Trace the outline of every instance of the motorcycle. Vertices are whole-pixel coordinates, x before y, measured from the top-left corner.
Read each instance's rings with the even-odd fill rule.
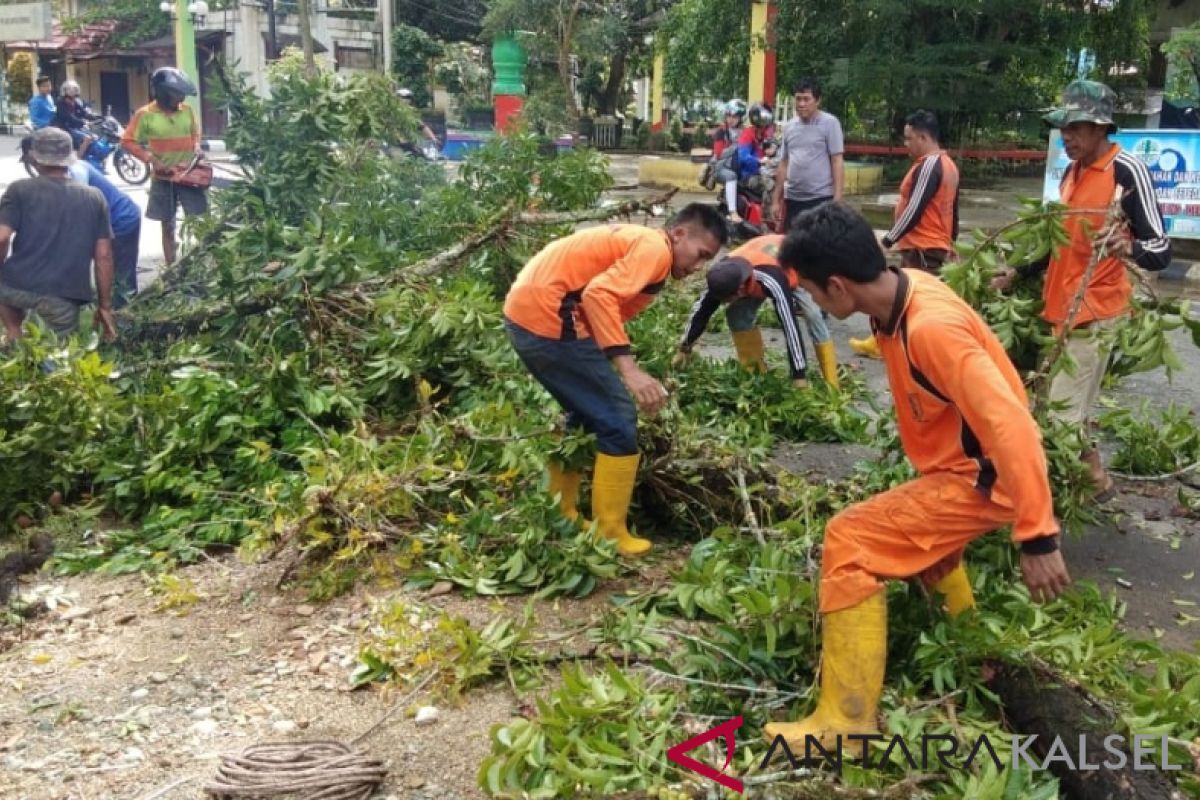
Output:
[[[85,129],[94,139],[86,155],[86,159],[102,172],[107,172],[106,164],[110,156],[116,172],[127,184],[138,185],[144,183],[150,176],[149,166],[124,149],[120,144],[123,128],[113,116],[108,116],[94,118],[86,124]],[[30,156],[30,151],[32,144],[32,131],[27,135],[23,136],[20,143],[21,156],[20,160],[30,177],[36,177],[38,173]]]
[[[737,213],[742,220],[736,224],[730,220],[723,186],[717,186],[717,209],[727,221],[727,229],[731,241],[744,241],[773,232],[771,203],[775,185],[775,172],[778,165],[773,141],[768,140],[767,145],[770,153],[761,163],[759,175],[739,180],[736,193]],[[717,184],[712,178],[712,165],[703,174],[701,182],[708,186]]]

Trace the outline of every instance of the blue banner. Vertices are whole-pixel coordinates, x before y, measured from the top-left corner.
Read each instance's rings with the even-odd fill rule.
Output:
[[[1169,237],[1200,239],[1200,130],[1123,130],[1109,138],[1137,157],[1148,167]],[[1070,162],[1063,150],[1060,131],[1051,130],[1043,194],[1045,201],[1059,201],[1059,186],[1063,175]]]

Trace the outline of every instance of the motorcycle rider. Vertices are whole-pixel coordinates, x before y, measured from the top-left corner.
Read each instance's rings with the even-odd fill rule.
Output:
[[[762,162],[766,157],[764,147],[774,126],[774,117],[772,111],[765,104],[757,103],[750,107],[748,115],[750,125],[742,131],[738,139],[736,160],[738,177],[746,186],[760,190],[762,181],[760,175]],[[733,205],[729,205],[729,196],[728,185],[726,196],[729,219],[734,224],[741,223],[742,219],[737,211],[735,183]]]
[[[53,95],[51,79],[44,75],[37,78],[37,93],[30,99],[28,104],[30,125],[33,129],[37,130],[52,124],[55,119],[57,110]]]
[[[77,147],[79,159],[86,158],[87,152],[95,138],[86,131],[87,122],[98,117],[87,109],[80,98],[81,90],[77,81],[69,80],[64,82],[60,88],[61,97],[57,106],[53,124],[70,134],[73,144]]]
[[[737,167],[737,143],[743,130],[743,121],[748,109],[747,104],[739,99],[732,99],[725,105],[725,121],[715,134],[713,140],[713,159],[702,181],[710,188],[712,183],[719,182],[724,185],[726,207],[736,213],[737,204],[736,197],[738,176]]]
[[[426,140],[430,142],[434,148],[440,150],[441,144],[437,137],[425,122],[421,119],[421,131]],[[415,109],[415,101],[414,94],[409,88],[401,88],[396,91],[397,96],[409,106]]]
[[[147,219],[161,221],[163,251],[167,264],[173,263],[176,257],[175,222],[177,208],[182,205],[185,216],[201,215],[208,210],[207,189],[173,182],[177,172],[187,167],[201,151],[199,122],[195,110],[183,102],[185,97],[198,95],[196,88],[183,72],[174,67],[162,67],[154,72],[151,78],[153,100],[135,113],[124,133],[121,146],[135,157],[149,164],[153,171],[146,212]]]

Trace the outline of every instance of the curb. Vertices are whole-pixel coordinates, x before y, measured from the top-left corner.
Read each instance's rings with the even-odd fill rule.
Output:
[[[1200,262],[1174,259],[1168,267],[1156,276],[1158,281],[1175,283],[1179,282],[1192,285],[1200,285]]]
[[[711,193],[697,179],[704,165],[693,164],[690,160],[655,157],[646,157],[638,160],[638,184],[657,188],[676,188],[684,192],[700,194]]]

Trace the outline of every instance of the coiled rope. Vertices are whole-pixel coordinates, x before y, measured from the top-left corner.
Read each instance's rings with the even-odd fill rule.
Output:
[[[224,755],[215,778],[204,787],[206,793],[220,800],[232,800],[236,798],[294,798],[298,800],[366,800],[383,781],[387,771],[382,762],[337,741],[311,741],[291,743],[267,743],[252,746],[238,753]]]

